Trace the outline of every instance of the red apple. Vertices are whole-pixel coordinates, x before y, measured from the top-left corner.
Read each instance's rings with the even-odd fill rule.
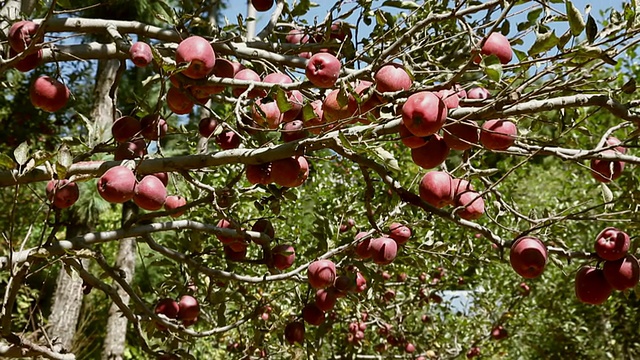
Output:
[[[470,184],[470,182],[464,179],[457,179],[457,178],[452,180],[452,186],[454,193],[454,198],[458,197],[459,196],[463,193],[467,191],[475,191],[474,187]]]
[[[356,272],[356,283],[355,292],[360,293],[367,289],[367,283],[366,279],[362,274],[360,271]]]
[[[305,73],[309,81],[315,86],[321,88],[329,88],[334,86],[338,79],[341,69],[341,63],[334,55],[325,52],[321,52],[313,55],[308,61],[305,69]]]
[[[295,321],[297,322],[292,322],[286,325],[284,332],[285,338],[289,344],[300,343],[301,345],[304,341],[305,328],[303,322]]]
[[[218,124],[217,120],[211,117],[205,117],[200,120],[198,129],[199,133],[202,137],[209,138],[213,135],[218,125]]]
[[[271,175],[271,163],[258,164],[260,165],[248,164],[246,167],[246,176],[248,181],[252,184],[258,184],[267,185],[273,182]]]
[[[516,125],[510,121],[502,119],[495,120],[489,120],[484,123],[480,132],[480,142],[486,149],[495,150],[505,150],[514,144],[516,137],[518,133]]]
[[[481,50],[481,55],[495,55],[499,59],[502,64],[506,64],[510,62],[513,54],[509,40],[505,36],[500,33],[494,33],[496,32],[490,34],[484,43]],[[473,60],[477,63],[481,61],[478,57]]]
[[[626,256],[630,246],[630,238],[628,234],[614,227],[607,227],[597,235],[595,243],[595,250],[599,257],[605,260],[614,261],[625,257]]]
[[[119,144],[114,153],[114,160],[118,161],[122,160],[129,159],[143,158],[147,153],[146,146],[146,142],[142,139],[135,139],[137,140],[127,141]]]
[[[301,185],[307,178],[309,174],[309,166],[307,160],[302,156],[297,156],[274,161],[271,166],[271,178],[277,185],[288,187],[296,187]]]
[[[168,126],[165,120],[157,114],[148,114],[140,120],[141,129],[141,133],[144,138],[148,140],[157,140],[164,137],[168,130]]]
[[[520,275],[525,278],[535,278],[541,275],[544,271],[548,256],[547,249],[545,245],[537,238],[530,236],[524,236],[515,240],[511,247],[510,254],[510,263],[513,269]]]
[[[177,319],[179,310],[179,304],[175,300],[168,298],[164,298],[159,301],[156,305],[154,310],[155,314],[161,314],[165,316],[170,319]],[[157,328],[163,332],[167,328],[160,324],[156,324]]]
[[[472,148],[474,145],[479,143],[480,138],[479,127],[475,121],[468,120],[466,121],[461,121],[453,123],[443,127],[444,139],[448,146],[453,149],[463,151]]]
[[[165,172],[160,172],[156,173],[150,174],[156,177],[163,183],[165,187],[168,185],[169,181],[169,173]]]
[[[214,67],[212,71],[212,75],[219,78],[233,78],[237,72],[233,62],[223,58],[217,58],[215,62]],[[217,94],[223,92],[226,87],[223,85],[207,85],[206,87],[200,88],[199,92],[205,93],[207,95]],[[192,87],[198,89],[197,85]],[[197,99],[203,96],[196,96]]]
[[[122,166],[115,166],[106,171],[100,178],[97,183],[97,189],[102,198],[111,203],[123,203],[133,198],[136,184],[136,179],[134,173],[129,168]]]
[[[241,243],[231,243],[233,244],[223,246],[223,250],[225,257],[228,261],[237,262],[242,261],[246,259],[247,246],[241,245]]]
[[[316,293],[315,302],[316,306],[321,310],[325,312],[331,311],[334,307],[336,303],[337,299],[336,292],[333,288],[326,288],[324,289],[318,289]]]
[[[447,116],[447,108],[443,101],[438,96],[431,92],[425,91],[413,93],[401,107],[402,117],[402,122],[413,135],[420,137],[424,137],[434,134],[440,130],[444,124]]]
[[[31,21],[27,20],[23,20],[15,23],[10,27],[7,38],[9,42],[10,47],[17,53],[23,52],[31,43],[35,39],[34,37],[38,31],[39,25]]]
[[[312,325],[318,326],[322,324],[325,320],[325,313],[314,303],[309,303],[302,309],[302,314],[304,321]]]
[[[251,3],[256,10],[260,12],[264,12],[270,10],[274,3],[274,0],[251,0]]]
[[[253,225],[251,230],[255,232],[263,233],[272,239],[275,237],[275,230],[270,220],[266,218],[261,218],[256,221]],[[261,245],[267,245],[269,242],[261,242],[263,241],[255,238],[253,240],[256,244]],[[289,257],[290,254],[283,254]],[[293,251],[292,255],[296,255]]]
[[[367,259],[371,257],[372,256],[370,248],[370,242],[371,238],[370,237],[356,244],[355,251],[358,256],[362,259]],[[355,236],[355,240],[358,240],[368,235],[368,233],[366,232],[360,232]]]
[[[237,149],[240,145],[242,140],[236,132],[232,130],[223,130],[216,138],[216,143],[224,150]]]
[[[394,222],[389,227],[389,237],[396,241],[400,245],[405,244],[410,238],[412,234],[411,230],[406,226],[400,223]]]
[[[633,255],[629,254],[622,258],[614,261],[605,261],[603,268],[604,275],[609,284],[615,289],[621,291],[635,287],[638,283],[640,279],[640,265],[637,260]]]
[[[440,171],[430,171],[424,175],[419,185],[419,195],[422,200],[437,208],[441,208],[447,205],[450,205],[454,203],[454,190],[451,176],[447,173]]]
[[[242,69],[235,74],[234,79],[237,80],[260,82],[262,78],[256,72],[250,69]],[[254,98],[261,97],[266,95],[266,90],[258,88],[254,88],[247,94],[248,98]],[[245,87],[235,87],[232,92],[235,97],[239,97],[246,91],[248,87],[244,86]]]
[[[304,128],[304,122],[301,120],[294,120],[290,122],[287,122],[283,125],[281,138],[285,142],[290,142],[302,139],[307,137],[307,132]]]
[[[401,64],[393,63],[383,65],[383,66],[377,70],[374,76],[374,81],[376,85],[376,90],[381,93],[404,91],[410,89],[413,82],[410,76]]]
[[[469,220],[474,220],[479,218],[483,215],[485,210],[484,201],[480,194],[474,191],[465,191],[455,197],[455,203],[456,207],[464,207],[463,209],[457,212],[457,215],[464,219]]]
[[[355,282],[355,278],[353,278],[347,275],[341,275],[336,277],[333,288],[328,289],[334,289],[336,297],[341,298],[354,291],[356,286]]]
[[[124,116],[117,119],[113,124],[111,129],[113,137],[117,142],[124,142],[128,140],[137,134],[141,131],[141,125],[140,121],[136,118],[131,116]]]
[[[308,42],[309,38],[309,37],[305,32],[304,30],[294,28],[289,31],[285,38],[286,42],[287,42],[291,44],[303,44]]]
[[[171,111],[177,114],[182,115],[190,113],[195,104],[191,98],[187,95],[185,91],[175,87],[171,86],[168,91],[166,95],[166,99],[167,105]]]
[[[204,78],[212,72],[216,60],[215,53],[209,42],[205,39],[199,36],[192,36],[181,41],[176,50],[176,61],[178,64],[189,63],[188,67],[181,74],[193,79],[200,79]]]
[[[181,196],[177,195],[169,195],[171,196],[167,196],[164,205],[165,210],[170,211],[178,208],[183,206],[187,204],[187,202],[185,198]],[[186,210],[176,212],[170,215],[172,217],[176,218],[181,216],[184,214]]]
[[[593,178],[598,181],[603,183],[607,183],[613,181],[617,179],[621,176],[624,169],[625,164],[623,161],[615,160],[591,159],[590,164],[590,172]],[[614,150],[606,150],[601,153],[606,154],[614,154],[617,152]]]
[[[129,54],[131,59],[135,66],[140,67],[145,67],[149,65],[153,60],[153,54],[151,48],[147,43],[143,42],[136,42],[130,47]]]
[[[386,237],[379,237],[371,240],[370,245],[370,249],[372,256],[373,261],[377,264],[382,265],[387,265],[391,263],[396,258],[397,254],[397,243],[393,239]]]
[[[599,305],[605,302],[612,293],[613,289],[607,281],[603,270],[590,266],[584,266],[576,273],[575,284],[575,293],[578,300],[586,304]]]
[[[351,112],[356,116],[358,116],[358,121],[364,124],[370,123],[370,117],[377,119],[380,117],[380,108],[383,103],[376,95],[368,92],[373,83],[360,79],[354,89],[355,94],[360,98],[358,99],[352,94],[350,92],[348,99],[348,106]]]
[[[48,199],[53,205],[55,207],[59,209],[64,209],[73,205],[79,198],[79,190],[77,183],[64,179],[59,180],[50,180],[46,186],[46,194]]]
[[[189,295],[183,295],[179,301],[179,306],[178,319],[183,320],[195,320],[198,316],[200,312],[200,308],[197,299]]]
[[[482,87],[474,87],[467,92],[467,99],[486,99],[491,98],[491,93],[490,95],[489,91]]]
[[[152,211],[159,210],[165,203],[167,195],[165,186],[159,179],[152,175],[146,175],[135,187],[133,200],[140,208]]]
[[[48,112],[55,112],[65,107],[69,99],[70,93],[68,88],[61,82],[48,76],[39,76],[31,85],[29,94],[31,102],[34,106]]]
[[[349,108],[348,101],[345,101],[345,103],[341,103],[338,99],[341,89],[335,89],[330,92],[325,99],[322,105],[322,110],[325,122],[336,122],[340,121],[345,120],[353,116],[354,113],[352,109]]]
[[[278,269],[283,270],[287,269],[291,267],[295,261],[295,250],[293,246],[286,244],[281,244],[272,248],[271,250],[273,258],[273,266]]]
[[[411,149],[411,156],[414,163],[419,166],[425,169],[431,169],[436,167],[444,162],[450,153],[450,149],[442,137],[437,134],[433,134],[429,139],[425,145],[420,147]]]
[[[451,89],[444,89],[437,92],[435,94],[442,99],[448,110],[449,109],[454,109],[459,107],[459,101],[460,99],[458,94],[458,90],[457,90],[453,88]]]
[[[269,128],[270,129],[277,129],[279,125],[283,120],[283,115],[280,110],[278,106],[276,101],[270,98],[263,98],[256,101],[252,108],[252,118],[254,122],[260,126]]]
[[[479,356],[481,352],[479,347],[473,347],[466,353],[466,357],[469,359]]]
[[[28,55],[14,64],[15,69],[21,72],[26,72],[30,71],[34,69],[42,62],[43,54],[42,48],[33,53]],[[13,49],[10,49],[9,54],[10,57],[14,57],[18,55]]]
[[[508,336],[508,332],[507,331],[503,326],[499,325],[495,327],[494,327],[491,332],[491,337],[495,340],[501,340],[507,337]]]
[[[307,270],[307,275],[310,285],[314,288],[318,289],[327,287],[333,285],[336,277],[336,272],[335,265],[332,261],[325,259],[312,262],[309,266]]]
[[[419,137],[412,134],[403,123],[400,123],[399,128],[399,132],[400,138],[403,144],[412,149],[420,147],[426,145],[428,141],[429,137]]]

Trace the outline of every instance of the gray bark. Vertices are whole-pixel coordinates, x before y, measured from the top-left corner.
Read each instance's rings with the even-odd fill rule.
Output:
[[[122,360],[126,343],[126,335],[128,324],[127,318],[122,315],[118,307],[113,302],[110,306],[105,339],[101,358],[104,360]],[[125,281],[131,283],[135,272],[136,254],[136,245],[135,238],[127,238],[120,240],[118,255],[116,261],[116,266],[124,276]],[[137,206],[131,202],[123,203],[123,211],[122,222],[123,224],[137,212]],[[130,297],[120,286],[116,284],[118,293],[124,303],[128,304]]]
[[[114,111],[114,103],[116,99],[112,99],[109,94],[112,86],[116,80],[118,69],[121,61],[112,59],[113,60],[103,60],[98,63],[96,87],[95,85],[94,92],[95,105],[92,110],[90,115],[93,122],[93,130],[90,134],[89,145],[91,147],[108,140],[111,136],[111,127],[115,118]]]

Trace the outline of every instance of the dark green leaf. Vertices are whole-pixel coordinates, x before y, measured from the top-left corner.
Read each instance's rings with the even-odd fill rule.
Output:
[[[595,21],[591,15],[588,15],[586,26],[586,32],[589,43],[593,43],[597,35],[598,29],[598,27]]]
[[[585,27],[585,23],[583,18],[579,10],[575,7],[571,1],[568,0],[565,2],[567,15],[570,26],[571,33],[573,36],[577,36],[581,34]]]
[[[291,110],[293,107],[290,100],[287,95],[287,94],[284,90],[279,87],[276,87],[276,99],[277,105],[281,113],[285,113],[287,111]]]
[[[13,169],[15,165],[15,162],[9,156],[4,153],[0,153],[0,167],[6,169]]]
[[[538,54],[546,52],[554,47],[558,44],[559,40],[555,34],[555,31],[551,31],[549,32],[537,33],[537,37],[536,40],[532,46],[529,51],[529,56],[534,56]]]

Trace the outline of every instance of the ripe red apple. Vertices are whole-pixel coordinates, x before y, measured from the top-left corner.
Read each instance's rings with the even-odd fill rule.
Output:
[[[487,121],[483,124],[480,133],[480,142],[486,149],[495,150],[505,150],[514,144],[516,137],[518,133],[516,125],[512,121],[501,119]]]
[[[237,80],[260,82],[262,78],[256,72],[250,69],[242,69],[235,74],[234,79]],[[253,98],[262,97],[266,95],[265,89],[254,88],[247,94],[248,98]],[[239,97],[246,91],[248,87],[235,87],[232,92],[235,97]]]
[[[256,101],[252,108],[252,118],[254,122],[260,126],[269,128],[270,129],[276,129],[283,120],[283,115],[280,110],[278,106],[276,101],[270,98],[263,98]]]
[[[237,149],[240,145],[242,140],[236,132],[232,130],[225,130],[219,134],[216,138],[216,143],[224,150]]]
[[[394,222],[389,227],[389,237],[396,241],[400,245],[405,244],[410,238],[412,234],[411,230],[406,226],[400,223]]]
[[[419,185],[419,195],[422,200],[437,208],[441,208],[454,203],[454,191],[452,178],[448,173],[440,171],[430,171],[424,175]]]
[[[216,58],[213,70],[211,75],[220,78],[233,78],[237,72],[233,62],[223,58]],[[196,93],[201,93],[193,95],[197,98],[201,98],[205,94],[207,96],[220,93],[224,91],[226,87],[223,85],[218,86],[216,85],[208,85],[204,87],[193,86],[192,88],[195,88]]]
[[[507,331],[502,325],[497,325],[499,326],[494,327],[491,332],[491,337],[495,340],[501,340],[507,337],[508,336],[508,332]]]
[[[140,121],[136,118],[131,116],[124,116],[117,119],[113,124],[111,129],[113,137],[117,142],[124,142],[128,140],[137,134],[141,131],[141,125]]]
[[[170,211],[178,208],[187,204],[187,202],[185,198],[181,196],[177,195],[169,195],[171,196],[167,196],[164,205],[165,210]],[[172,214],[169,216],[176,218],[182,216],[185,212],[186,210],[182,211],[180,211]]]
[[[590,164],[590,168],[592,177],[596,180],[603,183],[607,183],[613,181],[617,179],[621,176],[624,169],[625,164],[623,161],[615,160],[591,159]],[[606,150],[601,153],[606,154],[614,154],[617,152],[614,150]]]
[[[175,300],[168,298],[163,299],[159,300],[155,307],[154,312],[156,314],[161,314],[165,316],[170,319],[177,319],[179,311],[179,304]],[[165,329],[167,328],[160,324],[156,324],[157,328],[161,331],[167,330]]]
[[[304,122],[301,120],[292,120],[294,121],[287,122],[283,125],[281,138],[285,142],[290,142],[302,139],[307,137],[307,132],[304,128]]]
[[[327,288],[323,289],[318,289],[316,293],[315,302],[316,306],[321,310],[325,312],[331,311],[334,307],[337,301],[336,290],[332,288]]]
[[[288,187],[296,187],[302,185],[309,175],[309,164],[304,156],[297,156],[274,161],[271,166],[271,178],[277,185]]]
[[[404,145],[412,149],[420,147],[426,145],[428,141],[429,137],[419,137],[412,134],[403,123],[400,123],[399,130],[400,139]]]
[[[271,175],[271,163],[265,163],[257,165],[251,164],[246,165],[246,176],[248,181],[252,184],[258,184],[267,185],[273,182]]]
[[[8,39],[10,47],[17,53],[23,52],[31,43],[33,41],[39,27],[39,25],[31,21],[27,20],[23,20],[15,23],[10,27],[8,34]]]
[[[271,252],[273,257],[273,266],[278,269],[283,270],[287,269],[291,267],[295,261],[295,250],[293,246],[286,244],[281,244],[272,248]]]
[[[64,209],[73,205],[79,198],[79,189],[76,182],[71,182],[67,179],[62,179],[60,180],[50,180],[46,186],[46,194],[48,199],[53,205],[55,207],[59,209]]]
[[[337,276],[333,287],[328,289],[334,289],[336,297],[340,298],[344,297],[349,293],[354,291],[356,286],[355,279],[348,275],[341,275]]]
[[[233,236],[226,236],[218,234],[215,235],[219,241],[225,245],[227,245],[231,244],[235,242],[241,242],[242,240],[241,235]],[[229,221],[225,219],[221,219],[217,224],[217,227],[221,228],[230,229],[235,229],[235,228]]]
[[[405,351],[408,353],[414,353],[416,350],[416,346],[409,342],[405,345]]]
[[[165,187],[168,185],[169,181],[169,173],[165,172],[160,172],[156,173],[150,174],[156,177],[163,183]]]
[[[447,116],[447,108],[443,101],[438,96],[431,92],[425,91],[413,93],[401,107],[402,117],[402,122],[413,135],[420,137],[424,137],[434,134],[440,130],[444,124]]]
[[[420,147],[411,149],[411,156],[414,163],[419,166],[425,169],[429,169],[434,168],[443,163],[451,152],[449,147],[441,136],[437,134],[432,134],[425,145]]]
[[[283,113],[283,122],[290,122],[298,118],[301,112],[304,105],[304,96],[300,91],[296,90],[291,90],[293,91],[287,92],[287,97],[288,101],[292,108]]]
[[[355,292],[360,293],[367,289],[367,283],[366,279],[362,274],[360,271],[356,272],[356,283]]]
[[[634,288],[638,283],[640,279],[640,265],[637,260],[633,255],[629,254],[622,258],[614,261],[605,261],[603,268],[604,275],[609,284],[615,289],[622,291],[630,288]]]
[[[180,299],[178,304],[179,306],[178,319],[183,320],[195,320],[198,316],[200,312],[199,302],[193,296],[187,295],[183,295]]]
[[[305,322],[309,323],[311,325],[320,326],[325,320],[325,313],[314,303],[309,303],[302,309],[302,316]]]
[[[213,70],[216,60],[215,53],[209,42],[205,39],[199,36],[192,36],[181,41],[176,50],[176,61],[178,64],[189,63],[188,67],[181,73],[184,75],[193,79],[201,79],[206,77]]]
[[[459,101],[460,99],[458,94],[458,90],[454,88],[450,89],[444,89],[437,92],[435,94],[442,99],[448,110],[449,109],[454,109],[458,107],[459,107]]]
[[[305,69],[305,73],[309,81],[315,86],[321,88],[329,88],[334,86],[338,79],[341,69],[341,62],[333,55],[326,52],[321,52],[313,55],[308,61]]]
[[[198,129],[199,133],[202,137],[209,138],[213,135],[218,125],[218,124],[217,120],[211,117],[205,117],[200,120]]]
[[[333,285],[336,277],[336,270],[335,265],[332,261],[325,259],[312,262],[309,266],[307,270],[307,275],[310,285],[314,288],[318,289],[327,287]]]
[[[599,257],[605,260],[614,261],[625,257],[630,247],[630,238],[628,234],[614,227],[607,227],[600,232],[596,237],[595,246],[595,250]]]
[[[479,218],[483,215],[485,210],[484,201],[478,192],[472,191],[465,191],[455,197],[455,203],[456,207],[464,206],[464,209],[457,212],[457,215],[464,219],[469,220],[474,220]]]
[[[28,55],[14,64],[15,69],[21,72],[27,72],[32,70],[36,68],[41,62],[43,57],[43,53],[42,49],[40,49],[33,53]],[[9,49],[9,57],[14,57],[19,54],[12,49]]]
[[[494,32],[489,35],[482,47],[481,52],[482,55],[493,55],[497,56],[501,63],[505,64],[509,63],[512,59],[513,54],[509,40],[505,36],[499,33]],[[477,58],[474,58],[474,62],[479,63],[481,59]]]
[[[48,112],[55,112],[65,107],[69,99],[70,93],[68,88],[62,82],[48,76],[39,76],[31,85],[29,94],[31,102],[34,106]]]
[[[153,60],[153,54],[151,48],[147,43],[143,42],[136,42],[130,47],[129,54],[131,59],[135,66],[140,67],[145,67],[149,65]]]
[[[371,238],[370,237],[356,244],[355,251],[358,256],[362,259],[367,259],[371,257],[372,255],[370,249],[370,242]],[[360,232],[355,236],[355,240],[358,240],[368,235],[368,233],[366,232]]]
[[[168,125],[164,119],[157,114],[148,114],[140,120],[141,129],[141,133],[144,138],[148,140],[157,140],[166,136],[168,129]]]
[[[535,278],[541,275],[545,268],[548,256],[547,249],[545,245],[537,238],[530,236],[524,236],[515,240],[511,247],[510,254],[510,263],[513,269],[520,275],[525,278]]]
[[[481,352],[479,347],[473,347],[466,353],[466,357],[469,359],[479,356]]]
[[[253,6],[257,11],[262,12],[268,11],[273,6],[274,2],[274,0],[251,0],[251,2]]]
[[[272,239],[275,237],[275,230],[270,220],[266,218],[261,218],[256,221],[253,225],[251,229],[252,231],[257,232],[263,233]],[[254,238],[253,240],[256,244],[261,245],[267,245],[268,241],[263,242],[262,240],[256,239]],[[292,255],[287,253],[282,254],[286,256]],[[295,255],[295,251],[291,254]]]
[[[237,262],[242,261],[246,259],[247,246],[240,245],[240,243],[231,243],[233,244],[223,246],[223,251],[226,259],[233,262]]]
[[[466,121],[461,121],[453,123],[443,127],[444,136],[443,137],[448,146],[453,149],[463,151],[472,148],[474,144],[478,144],[480,139],[479,127],[475,121],[468,120]]]
[[[330,92],[326,97],[322,105],[322,109],[324,120],[327,122],[336,122],[344,120],[349,118],[353,116],[353,110],[349,108],[347,100],[343,104],[337,99],[340,93],[340,89],[335,89]]]
[[[373,261],[377,264],[382,265],[386,265],[391,263],[396,258],[397,254],[397,243],[393,239],[386,237],[371,239],[370,246]]]
[[[302,44],[307,43],[309,39],[308,35],[306,35],[304,30],[295,28],[291,29],[285,37],[286,42],[290,43],[291,44]]]
[[[463,193],[467,191],[473,191],[475,190],[473,186],[467,180],[463,179],[457,179],[457,178],[452,180],[452,185],[454,193],[454,198],[458,197],[459,196]]]
[[[175,113],[180,115],[189,114],[195,104],[191,99],[186,93],[186,92],[178,88],[171,86],[168,91],[166,95],[166,99],[167,105],[171,111]]]
[[[106,171],[100,178],[97,183],[97,189],[102,198],[111,203],[123,203],[133,198],[136,184],[136,179],[134,173],[129,168],[122,166],[115,166]]]
[[[152,211],[159,210],[165,203],[167,195],[166,188],[162,182],[159,179],[152,175],[146,175],[135,187],[133,200],[140,208]]]
[[[607,281],[603,270],[590,266],[584,266],[576,273],[575,284],[575,293],[578,300],[586,304],[599,305],[605,302],[611,294],[613,290],[612,286]]]
[[[491,98],[491,93],[490,95],[489,91],[482,87],[474,87],[467,92],[467,99],[477,100],[480,99],[486,99]]]
[[[284,332],[285,338],[289,344],[300,343],[301,345],[304,341],[305,328],[303,322],[295,321],[297,322],[292,322],[286,325]]]
[[[146,142],[142,139],[135,139],[137,140],[128,141],[121,143],[116,149],[114,153],[114,160],[118,161],[122,160],[129,159],[143,158],[147,153],[146,146]]]
[[[349,94],[348,101],[349,101],[348,106],[351,112],[359,118],[357,120],[364,124],[370,124],[370,116],[377,120],[380,116],[380,108],[383,103],[376,94],[369,93],[369,90],[373,83],[369,81],[359,80],[354,89],[355,94],[360,98],[358,99],[351,93]]]
[[[413,82],[410,76],[401,64],[393,63],[392,63],[381,66],[376,72],[374,76],[374,81],[376,85],[376,90],[381,93],[402,91],[410,89]]]

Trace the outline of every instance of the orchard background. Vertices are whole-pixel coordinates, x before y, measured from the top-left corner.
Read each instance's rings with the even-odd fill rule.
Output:
[[[10,0],[0,2],[2,37],[0,120],[0,288],[3,294],[0,316],[0,357],[64,359],[390,358],[631,359],[640,357],[637,244],[638,182],[636,83],[640,16],[638,2],[599,2],[592,7],[579,1],[340,1],[318,5],[306,0],[236,2],[201,0],[58,1]]]

